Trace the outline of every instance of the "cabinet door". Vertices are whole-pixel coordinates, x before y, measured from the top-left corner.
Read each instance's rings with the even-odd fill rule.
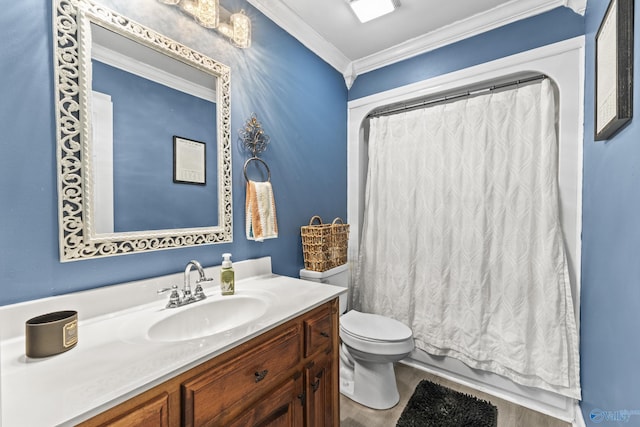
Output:
[[[101,426],[118,427],[169,427],[168,402],[168,394],[164,393],[154,398],[139,406],[119,415],[114,416],[111,420],[101,424]]]
[[[335,416],[336,412],[334,407],[335,403],[334,394],[338,393],[337,384],[334,380],[334,373],[335,365],[330,352],[320,356],[308,365],[305,371],[306,405],[306,427],[334,427],[339,425],[339,420]]]
[[[258,401],[243,414],[227,425],[230,427],[302,427],[304,419],[303,409],[304,393],[303,380],[301,374],[295,379],[288,380],[269,394]]]

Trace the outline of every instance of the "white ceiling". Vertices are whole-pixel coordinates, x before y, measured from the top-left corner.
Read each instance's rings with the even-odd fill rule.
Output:
[[[569,7],[582,15],[586,7],[586,0],[400,0],[400,8],[390,14],[363,24],[355,17],[346,0],[247,0],[254,6],[343,74],[349,87],[358,75],[384,66],[527,17],[536,15],[561,6]]]
[[[363,24],[353,14],[346,0],[323,0],[323,10],[330,11],[327,15],[317,10],[318,0],[280,0],[298,16],[343,53],[351,62],[360,59],[455,22],[460,21],[487,10],[492,9],[511,0],[478,0],[474,1],[462,0],[400,0],[401,7],[392,13]]]

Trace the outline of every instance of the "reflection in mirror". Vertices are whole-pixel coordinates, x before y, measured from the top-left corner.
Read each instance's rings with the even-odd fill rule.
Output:
[[[232,240],[229,68],[203,55],[88,0],[55,0],[54,38],[59,188],[60,255],[62,261],[203,244],[228,242]],[[202,152],[205,176],[195,181],[173,180],[174,154],[174,138],[193,142]]]
[[[96,234],[120,232],[216,226],[217,222],[216,136],[215,77],[97,25],[91,23],[92,48],[92,128],[94,195],[94,224]],[[204,142],[206,182],[204,186],[177,184],[172,181],[174,155],[173,136]]]

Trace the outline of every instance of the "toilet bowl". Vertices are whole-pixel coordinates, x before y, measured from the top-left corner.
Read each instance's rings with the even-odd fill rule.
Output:
[[[357,402],[373,409],[387,409],[397,405],[399,397],[393,364],[409,355],[415,346],[411,329],[397,320],[378,315],[351,310],[340,317],[340,325],[341,351],[343,355],[340,370],[341,392],[348,397]]]
[[[360,312],[355,310],[346,311],[348,295],[344,294],[340,296],[340,320],[339,334],[341,339],[340,356],[340,393],[365,406],[375,409],[387,409],[397,405],[399,397],[393,364],[407,356],[415,348],[411,329],[399,321],[380,315]],[[299,272],[302,279],[325,283],[348,288],[348,266],[344,265],[324,272],[316,272],[303,269]]]

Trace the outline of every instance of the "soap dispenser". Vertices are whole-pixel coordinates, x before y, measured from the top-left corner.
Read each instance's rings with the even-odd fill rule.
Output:
[[[223,256],[222,268],[221,267],[220,277],[221,289],[222,295],[233,295],[235,286],[234,271],[232,266],[231,257],[231,253],[225,253],[221,256]]]

